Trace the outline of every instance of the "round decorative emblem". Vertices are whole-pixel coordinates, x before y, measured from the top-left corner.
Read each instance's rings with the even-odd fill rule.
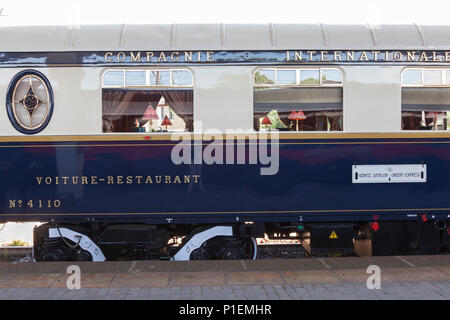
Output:
[[[15,75],[8,88],[6,103],[9,119],[15,128],[19,131],[26,134],[33,134],[42,131],[47,125],[51,117],[53,109],[53,93],[49,82],[43,74],[35,70],[25,70]]]

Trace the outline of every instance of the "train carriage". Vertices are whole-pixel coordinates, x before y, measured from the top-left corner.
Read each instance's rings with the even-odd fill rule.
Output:
[[[175,260],[256,258],[257,252],[256,237],[299,239],[311,254],[351,251],[362,243],[369,243],[369,254],[437,253],[448,249],[450,210],[449,189],[450,169],[450,27],[409,25],[394,26],[280,25],[175,24],[167,25],[0,27],[1,48],[0,59],[0,104],[6,106],[0,114],[1,221],[39,221],[45,223],[34,230],[34,254],[37,261],[71,260],[171,259]]]

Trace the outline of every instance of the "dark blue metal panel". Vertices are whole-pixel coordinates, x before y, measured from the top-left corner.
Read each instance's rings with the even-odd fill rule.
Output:
[[[395,50],[389,49],[376,51],[372,50],[335,50],[331,49],[323,50],[310,48],[296,49],[292,48],[285,50],[229,50],[225,51],[211,50],[148,51],[144,50],[132,51],[72,51],[50,52],[0,52],[0,63],[1,67],[20,66],[27,67],[64,66],[82,65],[87,66],[128,66],[159,65],[163,64],[176,65],[210,64],[221,65],[246,65],[309,64],[314,65],[319,64],[378,65],[392,64],[401,65],[437,65],[450,63],[448,51],[442,50]]]
[[[417,219],[426,214],[429,219],[448,218],[450,213],[450,138],[433,139],[287,139],[279,141],[279,169],[276,175],[260,175],[261,164],[207,165],[174,165],[170,157],[174,141],[120,141],[14,142],[0,143],[0,202],[2,210],[0,219],[38,221],[92,219],[114,221],[139,221],[153,223],[219,223],[251,220],[272,222],[279,221],[304,222],[398,220]],[[361,184],[352,184],[351,173],[353,164],[417,164],[426,163],[428,180],[424,183]]]

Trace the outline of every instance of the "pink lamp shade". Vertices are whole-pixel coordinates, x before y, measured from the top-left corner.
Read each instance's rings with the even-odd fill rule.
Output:
[[[153,107],[150,105],[148,105],[147,109],[146,109],[142,118],[142,120],[154,120],[159,119],[159,118]]]
[[[288,117],[289,120],[297,120],[297,112],[296,114],[295,110],[292,110]]]
[[[305,120],[306,118],[305,113],[304,115],[303,111],[299,110],[295,115],[295,118],[293,119],[298,120]]]
[[[298,131],[298,121],[301,120],[305,120],[306,118],[306,117],[303,112],[304,111],[298,110],[300,111],[296,112],[294,110],[289,114],[288,119],[291,120],[295,120],[296,122],[296,131]]]

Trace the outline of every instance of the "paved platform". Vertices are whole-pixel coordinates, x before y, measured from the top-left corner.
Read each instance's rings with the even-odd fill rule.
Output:
[[[167,261],[113,262],[92,263],[88,262],[70,263],[0,263],[0,299],[244,299],[450,299],[450,255],[435,256],[357,257],[256,260],[171,262]],[[66,284],[69,275],[66,271],[69,265],[78,265],[81,271],[81,290],[68,290]],[[370,265],[378,265],[381,271],[381,289],[368,289],[366,283],[369,276],[366,269]]]
[[[399,282],[383,283],[380,289],[369,290],[363,283],[335,283],[292,285],[259,285],[193,286],[149,287],[143,287],[101,288],[97,287],[89,288],[82,288],[78,290],[69,290],[65,288],[6,288],[0,289],[0,300],[30,300],[39,299],[58,300],[62,299],[67,300],[181,300],[295,300],[432,300],[450,300],[450,281],[430,281],[426,282]]]

